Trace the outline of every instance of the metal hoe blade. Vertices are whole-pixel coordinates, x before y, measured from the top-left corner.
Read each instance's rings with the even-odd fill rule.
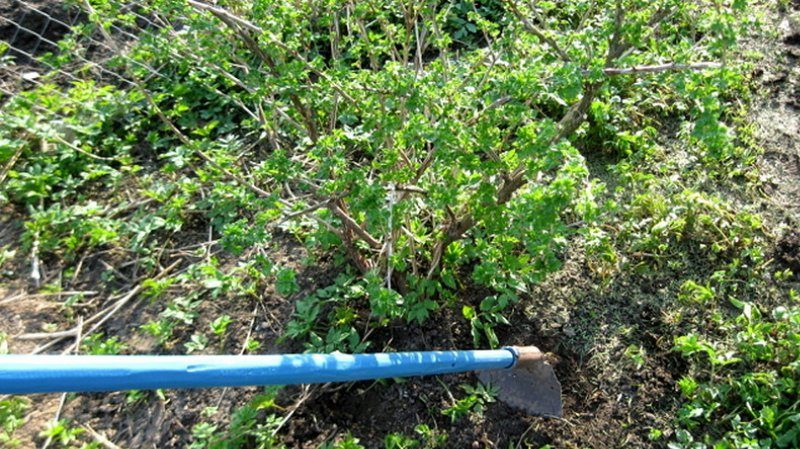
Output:
[[[533,415],[553,417],[561,417],[562,411],[561,386],[552,367],[546,360],[544,354],[534,347],[518,347],[519,357],[512,369],[482,371],[477,374],[482,383],[499,387],[498,398],[509,405]]]

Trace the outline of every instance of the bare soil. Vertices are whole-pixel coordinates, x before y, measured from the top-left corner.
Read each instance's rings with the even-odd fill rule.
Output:
[[[793,7],[777,18],[777,35],[773,42],[761,43],[758,49],[764,53],[765,59],[755,72],[762,87],[762,93],[754,109],[753,118],[757,126],[757,136],[764,149],[758,161],[758,168],[761,173],[764,191],[770,199],[770,208],[765,212],[777,223],[789,221],[791,226],[798,227],[797,218],[800,214],[800,16],[796,1]]]

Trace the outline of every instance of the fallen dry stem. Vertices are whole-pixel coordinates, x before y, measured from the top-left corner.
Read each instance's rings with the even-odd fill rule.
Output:
[[[722,67],[722,64],[715,62],[704,62],[685,64],[672,62],[663,64],[646,66],[637,66],[626,68],[607,68],[603,69],[603,73],[610,76],[646,73],[656,73],[668,71],[701,70],[713,69]]]
[[[142,290],[141,283],[129,291],[111,306],[102,310],[91,317],[81,322],[79,326],[70,330],[52,333],[45,337],[46,334],[25,334],[15,337],[15,339],[33,339],[32,336],[37,339],[42,338],[54,338],[50,342],[35,349],[31,354],[37,354],[42,352],[65,338],[76,335],[81,332],[83,326],[97,321],[85,334],[92,334],[106,322],[134,297]],[[152,279],[156,280],[166,275],[181,263],[183,259],[178,259],[160,272]],[[67,350],[71,350],[77,347],[79,342],[68,347]]]
[[[101,434],[96,431],[90,426],[87,424],[82,425],[82,426],[96,442],[107,449],[122,449],[121,447],[115,444],[102,434]]]
[[[90,296],[96,295],[99,293],[96,291],[62,291],[60,292],[53,292],[30,294],[19,294],[5,299],[0,302],[0,306],[19,300],[23,300],[36,299],[55,296],[73,296],[77,295]]]

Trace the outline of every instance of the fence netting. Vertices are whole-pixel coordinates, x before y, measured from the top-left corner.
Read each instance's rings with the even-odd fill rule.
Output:
[[[107,86],[129,89],[144,89],[153,78],[167,79],[158,66],[153,66],[151,61],[180,61],[186,74],[195,78],[227,76],[239,83],[238,78],[217,67],[212,67],[196,53],[184,51],[186,46],[178,45],[192,39],[196,49],[197,36],[183,36],[183,25],[190,19],[177,9],[154,4],[159,2],[114,1],[93,3],[106,6],[106,10],[99,10],[90,1],[73,1],[65,2],[42,0],[32,1],[2,0],[0,4],[0,106],[10,98],[35,89],[45,89],[62,97],[64,101],[86,109],[87,104],[64,92],[78,85]],[[210,28],[204,31],[210,48],[219,29]],[[42,112],[49,109],[47,104],[30,105]],[[230,95],[210,87],[214,94],[231,99]]]

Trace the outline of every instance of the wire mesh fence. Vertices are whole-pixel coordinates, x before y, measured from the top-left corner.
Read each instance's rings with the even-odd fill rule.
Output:
[[[133,82],[120,70],[111,69],[108,64],[111,59],[125,55],[107,38],[112,35],[99,33],[89,18],[90,9],[73,3],[22,1],[12,1],[3,6],[0,21],[0,73],[0,94],[4,101],[13,96],[29,90],[49,85],[57,86],[53,92],[58,92],[69,87],[71,83],[90,80],[102,83],[109,83],[133,86]],[[110,30],[122,39],[135,39],[137,35],[112,24]]]
[[[64,5],[60,6],[50,7],[24,2],[12,2],[3,9],[3,25],[0,29],[0,34],[9,46],[9,55],[24,63],[35,62],[36,56],[49,51],[54,51],[59,47],[56,41],[68,34],[81,16],[81,11],[77,8]]]
[[[40,1],[12,1],[0,8],[0,92],[6,97],[48,83],[54,83],[66,89],[70,83],[87,80],[124,87],[142,86],[130,72],[130,68],[136,68],[140,80],[155,76],[164,78],[158,69],[128,54],[134,44],[144,39],[155,41],[164,39],[163,30],[174,21],[182,21],[181,17],[159,16],[141,2],[114,2],[114,12],[105,14],[97,12],[89,2],[68,3]],[[180,55],[174,48],[164,47],[176,58],[192,58],[192,55]],[[170,29],[172,36],[178,30]]]
[[[0,60],[0,87],[4,96],[12,95],[22,89],[38,83],[39,78],[45,73],[56,69],[50,63],[38,57],[58,50],[57,41],[68,34],[81,15],[77,8],[44,6],[23,2],[10,2],[3,5],[0,20],[0,45],[2,60]]]
[[[149,2],[129,1],[95,2],[108,8],[99,12],[90,1],[57,2],[45,0],[14,1],[0,3],[0,107],[11,98],[36,89],[46,89],[63,100],[59,107],[69,104],[80,109],[92,107],[67,92],[76,85],[109,86],[126,89],[134,89],[148,96],[156,94],[150,88],[153,77],[174,83],[174,77],[170,78],[161,72],[161,67],[179,61],[185,76],[201,80],[222,77],[240,89],[249,89],[239,77],[201,56],[205,48],[212,52],[215,39],[224,39],[221,28],[208,28],[199,35],[183,28],[189,20],[188,14],[210,16],[205,4],[195,2],[194,9],[154,7]],[[210,84],[203,86],[210,94],[238,107],[253,119],[262,120],[256,108]],[[35,103],[27,105],[43,113],[58,114],[57,108]],[[247,71],[246,63],[234,70]]]

